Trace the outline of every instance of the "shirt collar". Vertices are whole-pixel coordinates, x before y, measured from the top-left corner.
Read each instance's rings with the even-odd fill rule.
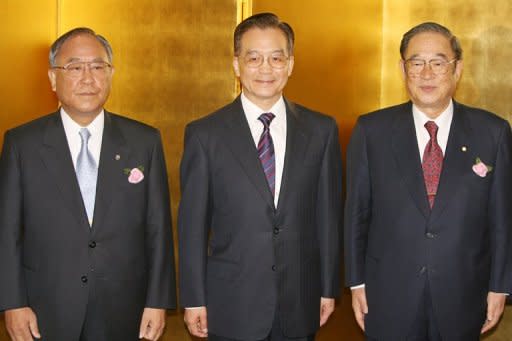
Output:
[[[434,121],[439,128],[442,129],[449,128],[453,117],[453,113],[454,109],[453,100],[450,100],[449,104],[445,110],[437,117],[434,119],[430,118],[424,113],[414,104],[412,109],[415,123],[416,121],[419,126],[424,126],[426,122],[430,121]]]
[[[93,136],[97,137],[102,135],[104,126],[104,110],[101,111],[90,124],[85,127],[90,131],[91,137]],[[65,131],[72,134],[79,132],[81,128],[84,128],[76,122],[68,115],[62,107],[60,110],[61,117]]]

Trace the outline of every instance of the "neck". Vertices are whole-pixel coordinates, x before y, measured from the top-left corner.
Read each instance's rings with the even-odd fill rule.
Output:
[[[70,116],[70,118],[82,127],[85,127],[92,123],[97,116],[101,113],[101,109],[99,112],[95,113],[81,113],[71,112],[67,111],[64,107],[65,112]]]
[[[282,95],[280,94],[277,96],[271,98],[267,98],[263,99],[254,98],[251,96],[247,96],[247,94],[245,94],[246,98],[252,102],[254,104],[264,111],[269,111],[281,97]]]

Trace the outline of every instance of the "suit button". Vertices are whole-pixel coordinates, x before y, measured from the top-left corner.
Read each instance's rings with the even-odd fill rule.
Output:
[[[96,242],[95,241],[91,241],[89,244],[90,249],[91,248],[95,248],[96,246]]]
[[[272,265],[272,271],[276,271],[276,265]]]
[[[427,238],[432,239],[435,237],[435,234],[428,232],[427,231],[426,236]]]
[[[277,227],[276,226],[273,230],[274,235],[278,235],[280,233],[280,229]]]
[[[88,281],[88,280],[87,276],[83,276],[82,275],[81,280],[83,283],[87,283]]]

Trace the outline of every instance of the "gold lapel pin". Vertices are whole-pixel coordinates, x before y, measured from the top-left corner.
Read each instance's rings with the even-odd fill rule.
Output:
[[[115,156],[115,160],[117,161],[121,159],[119,158],[121,158],[119,154],[117,154]]]
[[[466,146],[462,146],[461,149],[462,152],[466,152],[467,151],[467,147]]]

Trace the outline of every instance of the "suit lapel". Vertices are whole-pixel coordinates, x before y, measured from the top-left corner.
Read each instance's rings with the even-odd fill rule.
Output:
[[[297,107],[292,103],[285,100],[286,106],[287,121],[286,142],[286,146],[284,163],[281,183],[280,194],[278,202],[278,209],[282,207],[281,203],[285,202],[289,192],[290,185],[290,181],[292,170],[300,170],[302,166],[305,153],[306,153],[310,137],[310,135],[307,131],[307,127],[304,126],[300,119],[300,116]]]
[[[98,174],[93,227],[94,228],[100,225],[103,221],[112,201],[113,197],[116,193],[116,188],[121,185],[122,181],[127,181],[127,175],[124,174],[124,167],[129,157],[129,150],[126,144],[123,136],[111,114],[105,111],[105,121],[102,142]]]
[[[79,224],[88,227],[89,225],[79,187],[65,132],[59,112],[56,112],[50,117],[44,133],[43,141],[43,145],[40,150],[40,154],[43,162],[55,181],[65,203],[75,217]]]
[[[257,190],[268,205],[274,208],[274,202],[264,173],[257,155],[257,150],[246,118],[243,109],[239,96],[231,105],[226,108],[226,113],[225,120],[227,131],[225,137],[228,147],[241,166],[244,171]]]
[[[410,102],[403,105],[397,114],[395,121],[392,128],[392,147],[398,171],[401,177],[409,191],[411,196],[419,209],[426,218],[430,215],[430,208],[427,198],[419,152],[412,111],[412,105]]]
[[[462,177],[460,175],[467,171],[468,164],[468,155],[462,151],[463,145],[467,149],[472,149],[468,142],[472,141],[471,136],[471,131],[470,126],[465,117],[459,105],[454,102],[454,112],[449,134],[447,145],[443,162],[443,166],[437,193],[432,211],[431,219],[434,220],[442,213],[450,199],[456,191]]]

